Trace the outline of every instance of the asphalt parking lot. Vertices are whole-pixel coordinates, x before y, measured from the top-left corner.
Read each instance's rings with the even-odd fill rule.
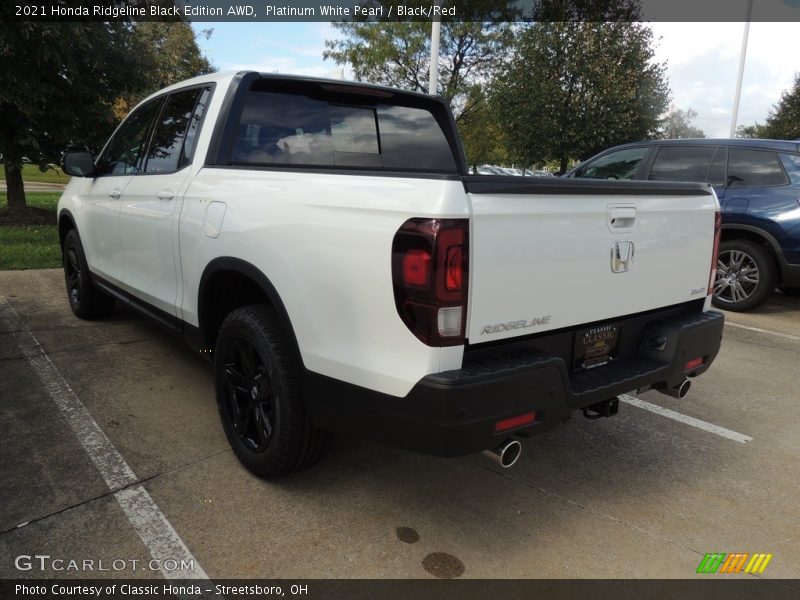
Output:
[[[154,576],[131,566],[108,572],[17,570],[15,556],[41,554],[67,558],[148,561],[154,550],[188,556],[210,578],[690,578],[708,552],[772,553],[773,558],[760,578],[800,579],[800,460],[800,383],[797,366],[800,349],[800,300],[776,292],[767,305],[749,314],[729,314],[721,353],[709,373],[695,380],[689,398],[680,401],[651,391],[639,397],[647,404],[622,403],[618,417],[589,422],[578,414],[555,432],[523,442],[523,455],[515,468],[504,470],[481,455],[455,459],[432,458],[340,436],[325,460],[313,469],[277,482],[260,481],[243,469],[229,449],[216,414],[210,367],[172,336],[131,311],[119,307],[110,319],[89,323],[75,319],[67,305],[61,270],[0,272],[0,474],[0,577]],[[99,461],[85,441],[107,439],[120,468]],[[144,493],[141,505],[112,486],[118,475],[124,492]]]

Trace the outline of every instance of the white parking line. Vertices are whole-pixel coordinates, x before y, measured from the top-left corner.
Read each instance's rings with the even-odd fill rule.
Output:
[[[624,394],[619,396],[620,400],[626,403],[654,413],[723,437],[741,443],[751,442],[754,438],[714,424],[670,410],[629,395]]]
[[[773,331],[732,322],[726,320],[725,325],[750,331],[767,334],[779,337],[796,341],[800,341],[800,336]]]
[[[91,415],[52,362],[37,339],[22,321],[12,306],[0,294],[0,321],[7,331],[14,331],[20,351],[26,358],[111,491],[117,490],[114,496],[154,560],[158,561],[159,568],[164,578],[177,579],[208,579],[208,576],[143,486],[135,485],[139,480],[133,471]],[[175,561],[177,568],[173,570],[171,561]],[[192,565],[194,569],[181,567]]]

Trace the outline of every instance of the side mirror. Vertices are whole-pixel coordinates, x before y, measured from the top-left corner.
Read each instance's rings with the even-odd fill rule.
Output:
[[[79,177],[91,177],[95,172],[94,156],[89,152],[81,151],[71,151],[65,153],[62,162],[62,170],[69,175]]]

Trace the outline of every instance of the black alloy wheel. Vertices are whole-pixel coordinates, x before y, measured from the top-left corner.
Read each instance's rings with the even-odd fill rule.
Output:
[[[82,319],[93,319],[108,316],[113,311],[115,300],[104,293],[94,285],[78,232],[73,228],[66,234],[62,251],[65,280],[69,304],[74,314]]]
[[[331,434],[316,427],[309,417],[303,398],[300,377],[302,369],[297,348],[287,338],[287,326],[283,325],[270,307],[262,304],[245,306],[233,310],[222,322],[214,349],[215,386],[218,409],[225,434],[239,461],[254,474],[264,478],[281,477],[315,464],[326,453],[332,438]]]
[[[272,440],[276,419],[276,404],[280,401],[272,385],[271,375],[265,362],[251,341],[244,337],[238,337],[228,346],[224,360],[223,382],[225,393],[225,409],[239,439],[250,451],[257,453],[264,452]]]

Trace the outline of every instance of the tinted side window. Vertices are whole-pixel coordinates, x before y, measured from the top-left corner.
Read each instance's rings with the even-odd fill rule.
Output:
[[[796,184],[800,184],[800,155],[790,154],[781,154],[780,157],[786,171],[789,176],[791,183]]]
[[[727,148],[721,146],[717,151],[707,177],[707,183],[713,186],[726,186],[726,180]]]
[[[211,96],[211,88],[203,88],[199,98],[195,106],[194,112],[187,132],[179,165],[179,169],[190,162],[193,158],[196,141],[199,131],[201,122],[203,118]]]
[[[647,147],[625,149],[613,152],[599,158],[585,167],[578,170],[575,176],[586,178],[613,179],[628,180],[632,179],[639,165],[649,150]]]
[[[139,161],[144,148],[151,125],[161,103],[161,99],[155,99],[132,112],[115,133],[98,161],[97,166],[98,175],[129,175],[139,173]]]
[[[147,153],[145,172],[150,173],[167,173],[176,171],[182,158],[185,137],[193,117],[195,106],[202,90],[198,88],[171,94],[168,98],[159,118]]]
[[[771,151],[731,148],[729,152],[728,177],[731,187],[755,187],[779,185],[787,183],[776,153]]]
[[[251,91],[246,97],[231,155],[231,163],[263,165],[298,165],[353,168],[361,167],[456,172],[457,168],[451,149],[438,123],[430,112],[423,109],[384,105],[370,106],[339,104],[299,94]]]
[[[664,181],[686,181],[705,182],[708,174],[717,148],[713,146],[665,146],[659,148],[649,176],[649,180]]]

